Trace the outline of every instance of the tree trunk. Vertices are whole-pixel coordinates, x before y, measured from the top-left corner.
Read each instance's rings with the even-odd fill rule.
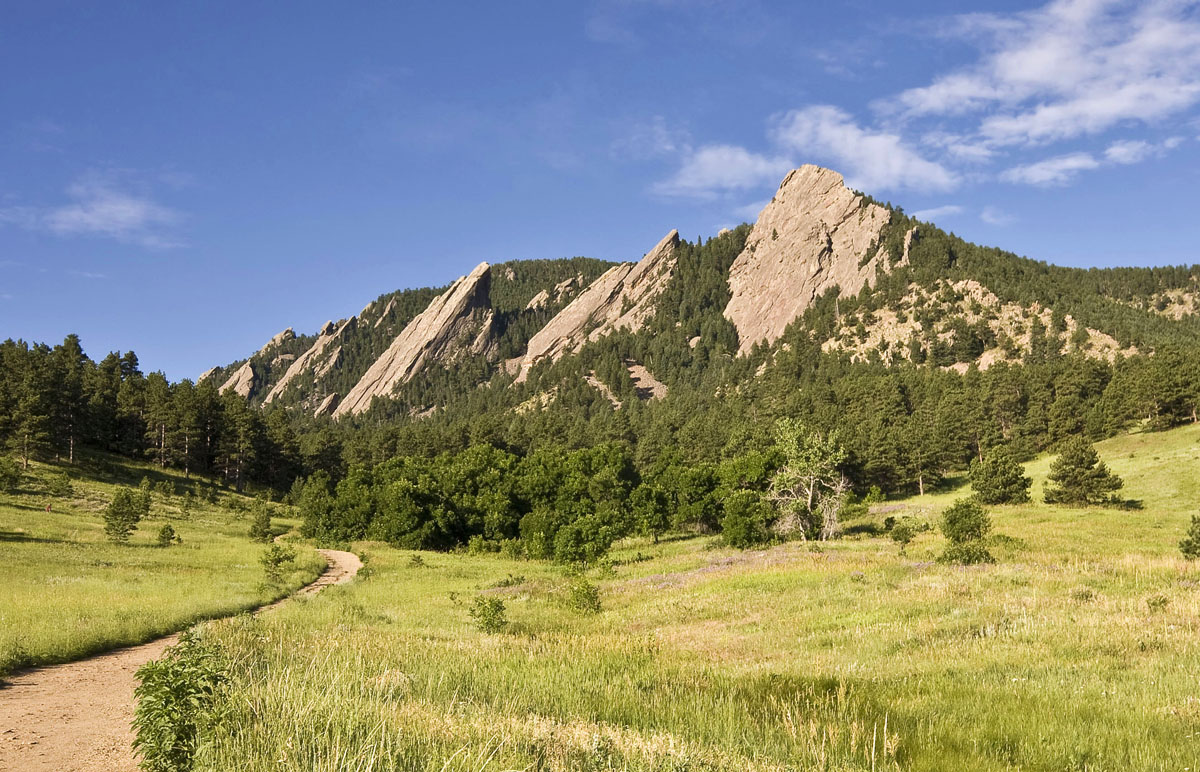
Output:
[[[923,496],[925,493],[925,488],[923,479],[923,475],[918,475],[919,494]]]

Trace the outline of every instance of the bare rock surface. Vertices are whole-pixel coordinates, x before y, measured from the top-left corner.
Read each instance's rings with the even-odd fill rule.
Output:
[[[644,401],[651,401],[665,397],[668,392],[668,387],[660,381],[642,364],[634,360],[625,360],[625,365],[634,384],[638,398]]]
[[[356,321],[356,317],[351,317],[338,326],[330,320],[323,326],[316,340],[305,352],[293,361],[284,374],[265,397],[264,403],[269,403],[276,399],[283,393],[287,386],[308,370],[317,370],[318,377],[328,372],[331,368],[340,351],[339,343],[348,329],[352,329]],[[332,352],[327,357],[326,352]]]
[[[818,297],[836,285],[843,296],[856,293],[875,275],[878,265],[887,268],[887,254],[875,247],[884,226],[890,221],[890,212],[847,188],[840,173],[807,164],[789,173],[768,205],[762,210],[743,250],[731,265],[729,284],[732,296],[723,314],[738,328],[740,353],[747,353],[757,342],[771,342]]]
[[[490,269],[487,263],[481,263],[469,274],[456,280],[445,292],[435,298],[428,307],[410,322],[342,400],[332,414],[336,417],[366,411],[374,397],[390,395],[397,385],[408,380],[429,360],[450,361],[465,353],[484,353],[491,342],[492,313],[489,306]]]
[[[249,359],[231,375],[219,389],[221,393],[231,389],[241,397],[248,398],[253,390],[257,379],[255,371]]]
[[[523,382],[534,365],[543,360],[555,361],[562,356],[576,351],[589,341],[595,341],[622,327],[636,332],[655,312],[655,301],[670,279],[677,260],[678,231],[672,230],[638,263],[623,263],[609,269],[584,290],[530,339],[525,356],[507,363],[509,371],[517,375],[516,382]],[[565,283],[556,286],[555,290],[569,291],[570,286]]]

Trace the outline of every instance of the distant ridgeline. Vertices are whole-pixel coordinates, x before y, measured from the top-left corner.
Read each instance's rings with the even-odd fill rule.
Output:
[[[286,490],[296,478],[313,476],[315,487],[295,486],[294,499],[305,497],[311,533],[356,538],[371,533],[397,543],[449,547],[476,538],[495,545],[570,505],[551,497],[547,485],[570,491],[602,528],[625,533],[647,507],[663,509],[674,525],[713,525],[730,491],[761,490],[772,466],[771,428],[777,417],[797,416],[819,431],[835,430],[848,455],[844,470],[857,490],[896,492],[928,486],[1002,444],[1026,457],[1076,433],[1099,439],[1141,421],[1153,430],[1195,420],[1200,385],[1200,268],[1068,269],[977,246],[847,188],[836,172],[807,165],[789,174],[756,222],[692,243],[671,232],[635,264],[581,258],[485,264],[444,288],[403,290],[380,296],[355,317],[328,324],[312,336],[283,331],[251,357],[172,386],[159,374],[142,375],[132,354],[89,361],[73,337],[55,348],[7,340],[0,348],[0,435],[16,457],[65,458],[82,445]],[[537,538],[547,545],[565,523],[550,523]]]

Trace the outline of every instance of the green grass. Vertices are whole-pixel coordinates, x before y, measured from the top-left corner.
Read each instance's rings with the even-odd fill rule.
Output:
[[[143,475],[183,487],[196,481],[150,467],[98,458],[83,468],[34,465],[17,494],[0,494],[0,560],[5,576],[0,585],[0,675],[28,665],[67,661],[119,646],[143,642],[183,628],[198,620],[231,614],[263,604],[315,578],[325,563],[317,554],[303,550],[284,587],[264,587],[258,557],[264,547],[248,539],[249,516],[200,502],[186,519],[180,509],[181,497],[166,499],[156,494],[150,518],[142,521],[128,544],[113,544],[104,539],[102,511],[120,484],[136,485]],[[45,493],[47,480],[65,471],[73,478],[71,496],[57,497]],[[168,548],[157,547],[157,531],[168,522],[182,538],[182,543]],[[276,525],[289,525],[289,521],[276,518]]]
[[[922,534],[902,556],[885,537],[857,537],[814,548],[798,543],[743,554],[717,547],[709,539],[623,543],[614,570],[590,572],[601,587],[604,610],[594,617],[571,614],[563,600],[567,578],[554,566],[489,557],[425,554],[423,568],[409,564],[410,554],[369,543],[368,577],[267,617],[218,623],[205,630],[232,661],[231,721],[206,747],[201,769],[280,770],[703,770],[707,769],[938,770],[1195,770],[1200,760],[1200,568],[1181,559],[1176,545],[1200,498],[1200,426],[1167,433],[1123,436],[1100,444],[1101,455],[1126,481],[1125,495],[1145,501],[1144,510],[1068,509],[1037,504],[994,508],[999,565],[965,568],[934,563],[945,542],[934,532]],[[466,612],[478,592],[495,592],[507,603],[508,632],[488,636],[475,630]],[[905,501],[893,514],[935,518],[962,490]],[[1029,464],[1038,497],[1050,458]],[[495,587],[511,573],[527,578],[518,587]]]

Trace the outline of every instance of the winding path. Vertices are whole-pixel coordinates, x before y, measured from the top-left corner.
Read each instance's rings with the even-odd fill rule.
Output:
[[[0,770],[11,772],[136,772],[137,764],[131,750],[136,670],[143,664],[158,657],[179,638],[175,634],[154,641],[65,664],[32,669],[14,676],[0,691]],[[297,595],[312,595],[329,585],[349,582],[363,565],[354,553],[334,550],[319,550],[329,564],[318,580],[298,591]],[[286,602],[286,598],[261,609],[265,610]]]

